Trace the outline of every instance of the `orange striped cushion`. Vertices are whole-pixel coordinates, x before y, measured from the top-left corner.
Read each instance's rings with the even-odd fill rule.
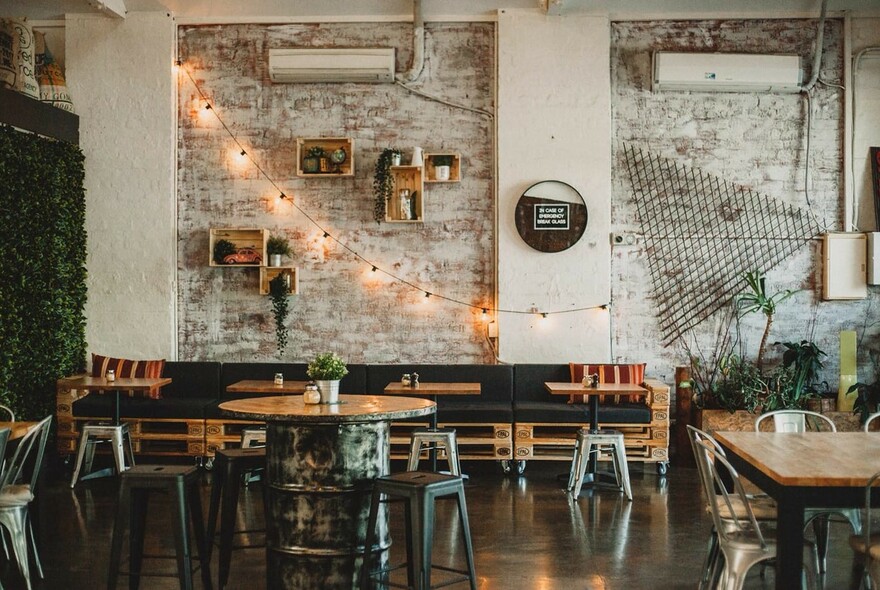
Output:
[[[598,374],[600,383],[623,383],[640,385],[644,382],[645,364],[588,364],[570,363],[571,383],[578,383],[582,381],[585,373],[589,375]],[[637,402],[642,401],[643,395],[599,396],[599,402],[604,403],[606,397],[612,397],[614,403],[625,402]],[[586,403],[590,400],[588,395],[571,395],[568,403]]]
[[[99,377],[106,375],[107,370],[113,369],[117,378],[158,378],[162,376],[166,359],[152,360],[136,360],[113,358],[92,353],[92,376]],[[161,399],[161,390],[157,390],[150,396],[154,399]],[[133,396],[133,392],[129,391],[129,396]]]

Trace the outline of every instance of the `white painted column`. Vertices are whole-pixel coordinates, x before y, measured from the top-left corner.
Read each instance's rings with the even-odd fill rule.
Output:
[[[556,312],[604,304],[610,301],[610,204],[611,182],[610,27],[607,17],[564,16],[554,17],[532,12],[500,11],[498,23],[498,305],[500,309],[529,310],[533,305],[542,311]],[[535,315],[499,313],[499,358],[507,362],[532,363],[610,360],[610,314],[604,310],[552,314],[545,319]],[[560,253],[541,253],[521,240],[514,223],[514,213],[521,193],[537,181],[562,180],[580,191],[588,210],[588,224],[584,235],[576,245]]]
[[[853,156],[854,172],[854,199],[856,231],[880,231],[875,225],[872,179],[869,157],[870,146],[880,146],[880,52],[873,51],[862,56],[857,69],[854,66],[853,75],[855,96],[853,130],[854,136]],[[862,18],[852,20],[853,37],[852,42],[853,57],[866,48],[880,47],[880,18]]]
[[[176,358],[176,156],[176,109],[173,65],[176,29],[172,16],[164,12],[129,13],[125,20],[78,14],[66,16],[66,61],[68,86],[80,119],[81,147],[85,155],[86,227],[88,234],[88,292],[86,336],[90,352],[133,358]]]

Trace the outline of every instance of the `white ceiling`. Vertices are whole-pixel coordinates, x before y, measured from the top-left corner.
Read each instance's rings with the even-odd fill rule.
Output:
[[[33,20],[59,20],[66,13],[98,12],[101,5],[123,3],[127,11],[146,11],[169,10],[178,17],[190,19],[213,19],[223,20],[267,18],[311,19],[317,17],[349,19],[363,16],[371,19],[402,17],[412,14],[412,0],[2,0],[0,16],[26,16]],[[755,17],[794,16],[818,15],[822,0],[684,0],[550,0],[561,7],[561,14],[602,14],[617,18]],[[426,19],[445,17],[489,17],[501,9],[542,10],[543,0],[422,0]],[[829,0],[828,10],[832,12],[850,10],[855,15],[880,16],[880,0]]]

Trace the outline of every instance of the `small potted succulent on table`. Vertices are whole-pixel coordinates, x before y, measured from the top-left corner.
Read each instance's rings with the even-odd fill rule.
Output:
[[[330,352],[318,354],[309,364],[307,368],[307,375],[314,380],[321,394],[321,403],[330,404],[339,403],[339,387],[340,381],[348,372],[345,362],[334,353]]]
[[[288,240],[280,236],[271,236],[267,242],[267,250],[269,257],[269,266],[274,267],[280,267],[282,256],[290,256],[290,249]]]

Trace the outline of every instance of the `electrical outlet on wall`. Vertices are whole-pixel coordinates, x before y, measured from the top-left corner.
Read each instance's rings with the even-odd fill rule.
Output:
[[[613,246],[638,246],[641,242],[641,236],[633,232],[613,232],[611,235],[611,242]]]

